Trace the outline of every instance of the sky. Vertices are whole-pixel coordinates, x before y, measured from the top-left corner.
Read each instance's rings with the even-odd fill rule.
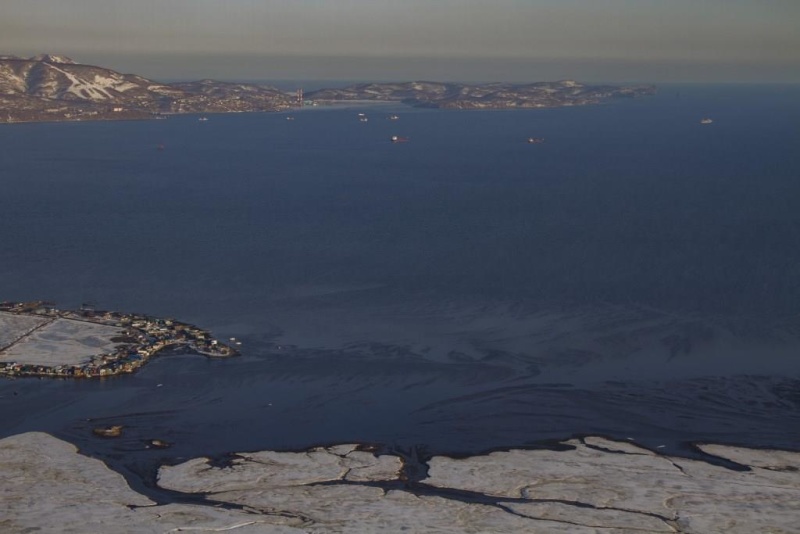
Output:
[[[164,80],[207,78],[249,80],[370,80],[537,81],[569,78],[587,81],[704,82],[800,82],[800,0],[135,0],[0,0],[0,53],[26,56],[47,53],[71,56],[75,60]]]

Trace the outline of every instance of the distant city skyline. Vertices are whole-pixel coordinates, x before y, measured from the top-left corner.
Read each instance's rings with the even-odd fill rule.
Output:
[[[158,79],[256,79],[387,80],[424,79],[471,81],[529,81],[570,78],[589,81],[716,82],[800,82],[800,2],[795,0],[537,0],[403,0],[324,0],[188,0],[124,2],[113,0],[4,0],[0,22],[0,53],[28,56],[43,53],[67,55],[83,63],[97,64]]]

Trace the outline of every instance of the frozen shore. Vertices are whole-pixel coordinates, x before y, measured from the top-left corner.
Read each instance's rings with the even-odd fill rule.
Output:
[[[283,533],[407,531],[412,532],[604,532],[754,533],[795,531],[800,490],[800,453],[713,445],[699,446],[724,465],[661,455],[630,443],[595,437],[565,441],[562,450],[512,450],[458,459],[439,456],[430,459],[418,478],[409,476],[410,459],[391,454],[377,455],[356,445],[341,445],[300,452],[261,452],[236,454],[226,466],[199,458],[159,469],[158,490],[169,496],[160,504],[132,490],[123,478],[98,460],[81,456],[72,445],[42,433],[26,433],[0,440],[0,466],[6,478],[0,490],[0,528],[4,532],[22,532],[37,529],[48,532],[173,532],[183,530]]]

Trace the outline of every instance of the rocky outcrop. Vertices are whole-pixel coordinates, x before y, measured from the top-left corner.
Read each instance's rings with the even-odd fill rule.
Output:
[[[103,437],[113,438],[120,437],[122,434],[123,426],[119,425],[115,425],[108,427],[98,427],[93,429],[93,433],[98,436]]]

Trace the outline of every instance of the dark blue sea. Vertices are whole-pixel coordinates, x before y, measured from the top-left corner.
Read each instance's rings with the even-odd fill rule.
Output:
[[[580,434],[604,434],[687,455],[698,440],[800,449],[800,86],[664,86],[656,96],[621,100],[598,106],[524,111],[442,111],[383,105],[317,108],[285,113],[176,116],[167,120],[1,125],[0,133],[0,300],[49,300],[66,310],[90,301],[100,308],[170,317],[211,329],[217,337],[241,339],[242,356],[227,361],[182,354],[161,356],[137,374],[100,381],[0,380],[0,438],[32,429],[50,432],[130,472],[165,458],[273,448],[294,449],[323,443],[366,442],[452,453],[535,445]],[[93,426],[124,424],[125,436],[117,441],[92,437]],[[146,449],[150,437],[175,443],[167,452]],[[410,138],[407,143],[390,143],[392,134]],[[543,144],[527,144],[530,136],[546,138]]]

